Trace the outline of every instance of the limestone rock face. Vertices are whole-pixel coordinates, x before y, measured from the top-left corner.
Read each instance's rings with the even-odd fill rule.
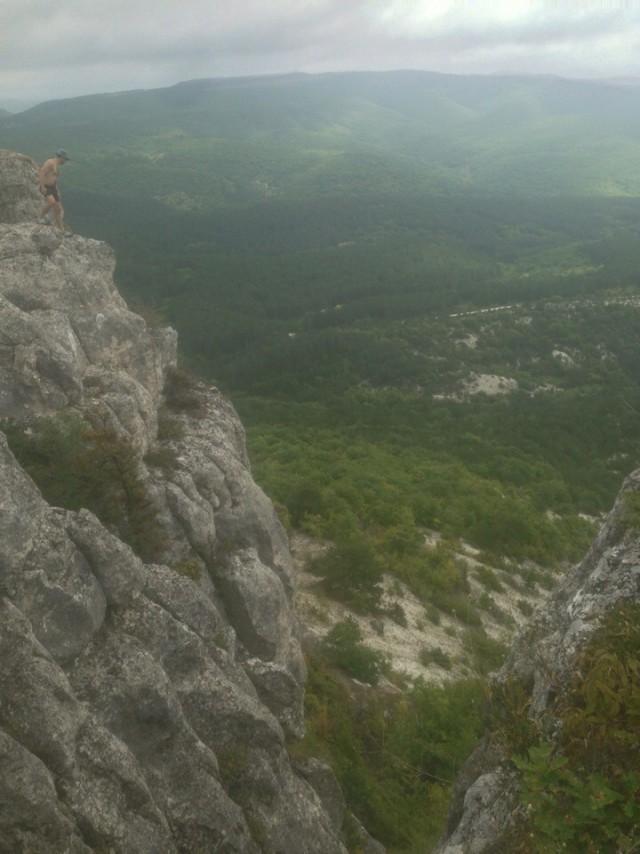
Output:
[[[3,226],[0,232],[0,412],[17,418],[50,414],[68,406],[87,404],[91,398],[91,388],[99,388],[100,400],[143,446],[155,432],[158,403],[163,384],[163,371],[175,361],[176,335],[172,330],[149,330],[141,317],[129,311],[113,284],[115,260],[112,250],[105,243],[80,237],[64,238],[59,230],[50,226],[20,223]]]
[[[0,173],[2,177],[0,183],[0,223],[12,223],[34,220],[42,203],[42,197],[39,192],[39,173],[40,165],[27,156],[0,148]]]
[[[304,668],[293,601],[293,574],[287,539],[270,502],[251,478],[241,425],[231,405],[217,391],[185,379],[176,367],[176,336],[172,329],[152,329],[127,307],[113,283],[114,255],[105,243],[79,236],[64,238],[54,227],[38,224],[37,163],[6,150],[0,153],[0,418],[11,418],[25,431],[38,431],[39,418],[76,418],[107,429],[130,449],[129,462],[158,527],[154,562],[146,561],[92,512],[50,506],[17,461],[0,432],[0,852],[109,851],[136,854],[171,852],[269,852],[343,854],[340,830],[344,805],[329,768],[292,766],[285,747],[285,735],[301,736]]]
[[[583,561],[571,570],[561,585],[536,613],[515,640],[508,659],[498,676],[498,682],[514,681],[526,687],[530,698],[529,710],[533,720],[540,721],[553,712],[553,705],[569,684],[574,672],[576,657],[601,623],[602,618],[625,602],[640,602],[640,542],[636,531],[624,523],[628,494],[640,492],[640,469],[626,479],[612,510]],[[481,743],[464,768],[457,783],[450,815],[448,834],[437,849],[438,854],[477,854],[511,849],[505,840],[518,812],[518,776],[508,759],[486,741]]]

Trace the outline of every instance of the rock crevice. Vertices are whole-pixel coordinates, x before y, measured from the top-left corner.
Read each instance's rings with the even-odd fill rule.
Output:
[[[640,490],[640,470],[627,477],[612,509],[585,558],[570,570],[558,588],[536,612],[516,638],[506,662],[495,681],[498,697],[501,686],[520,685],[524,693],[518,707],[526,709],[532,727],[558,731],[558,722],[554,720],[555,709],[567,698],[575,674],[578,657],[608,615],[616,613],[624,604],[640,602],[640,543],[637,526],[629,521],[629,506],[637,506],[637,494]],[[513,850],[513,841],[509,839],[523,810],[519,801],[519,776],[509,756],[489,732],[467,763],[456,784],[446,837],[437,848],[437,854],[477,854]]]

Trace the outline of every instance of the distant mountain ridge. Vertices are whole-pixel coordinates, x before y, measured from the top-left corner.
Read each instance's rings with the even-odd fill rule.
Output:
[[[243,168],[253,173],[243,177],[256,181],[261,175],[283,195],[350,191],[331,180],[336,167],[357,166],[357,157],[372,156],[388,181],[407,182],[428,193],[512,193],[538,195],[634,195],[640,191],[640,92],[635,86],[609,81],[579,81],[553,77],[467,76],[415,71],[275,75],[266,77],[220,78],[188,81],[166,88],[87,96],[45,103],[17,115],[0,116],[0,130],[6,143],[42,160],[55,140],[61,139],[83,159],[90,158],[99,176],[115,167],[115,158],[142,156],[149,158],[179,157],[186,173],[206,165],[236,184]],[[241,147],[242,163],[234,162],[228,144]],[[313,173],[302,189],[297,178]],[[260,197],[258,187],[248,199]]]

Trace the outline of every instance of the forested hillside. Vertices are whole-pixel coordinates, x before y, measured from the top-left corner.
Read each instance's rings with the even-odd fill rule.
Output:
[[[19,115],[0,116],[1,144],[43,160],[61,144],[72,154],[61,175],[67,224],[81,234],[107,240],[116,248],[120,290],[153,321],[177,327],[185,361],[229,395],[244,419],[256,478],[277,503],[285,524],[336,544],[335,563],[354,575],[365,567],[357,593],[375,584],[382,567],[407,583],[437,620],[437,612],[460,614],[460,601],[469,600],[466,575],[451,557],[460,538],[522,583],[543,585],[584,552],[623,479],[640,461],[640,291],[640,92],[637,88],[551,78],[471,77],[401,72],[192,81],[168,89],[86,97],[42,105]],[[411,815],[424,795],[424,778],[410,783],[387,766],[382,783],[374,762],[345,784],[356,813],[371,819],[373,831],[400,852],[434,837],[433,819],[423,828],[380,818],[376,796],[394,803],[384,814]],[[410,698],[416,708],[440,703],[441,729],[423,738],[441,738],[450,752],[433,765],[436,777],[450,779],[458,755],[443,720],[451,715],[460,722],[466,750],[478,727],[461,712],[471,687],[436,699],[424,686]],[[323,670],[312,669],[313,716],[340,691]],[[394,737],[408,762],[420,764],[406,717],[401,716]],[[427,529],[444,537],[436,554],[424,548]],[[441,819],[444,797],[432,786],[429,794]],[[335,595],[359,597],[343,586]],[[363,603],[375,612],[375,596]]]
[[[0,120],[4,143],[42,159],[62,140],[73,156],[61,175],[68,224],[82,233],[107,239],[117,248],[119,285],[132,303],[177,326],[185,359],[231,396],[247,424],[255,472],[292,525],[332,539],[365,538],[386,562],[423,593],[419,529],[432,528],[455,540],[461,536],[498,559],[530,559],[552,567],[578,556],[593,531],[587,519],[607,510],[622,477],[638,463],[638,309],[640,150],[639,91],[632,87],[549,78],[471,77],[399,72],[192,81],[167,89],[85,97],[46,104]]]

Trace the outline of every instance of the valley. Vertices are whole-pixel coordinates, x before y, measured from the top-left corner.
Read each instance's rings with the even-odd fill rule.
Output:
[[[290,750],[332,762],[353,813],[393,852],[428,851],[442,831],[452,779],[482,730],[487,674],[500,668],[512,637],[587,550],[625,477],[640,464],[640,129],[639,90],[600,83],[541,78],[476,78],[403,72],[187,82],[168,89],[93,96],[41,105],[20,115],[0,116],[2,144],[42,160],[60,139],[73,155],[61,177],[67,221],[76,232],[114,245],[118,288],[152,328],[172,324],[179,332],[184,385],[198,375],[229,399],[242,417],[254,477],[273,501],[290,538],[299,578],[298,606],[308,655],[307,739]]]

